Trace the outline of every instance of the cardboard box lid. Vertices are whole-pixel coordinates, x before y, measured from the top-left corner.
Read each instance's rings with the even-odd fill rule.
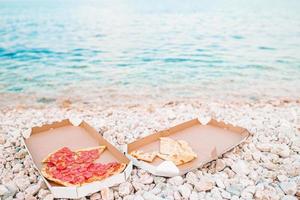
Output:
[[[100,157],[96,162],[106,163],[115,161],[127,164],[126,168],[119,178],[124,179],[122,182],[129,176],[131,169],[131,162],[126,156],[107,141],[94,129],[85,122],[81,122],[78,126],[75,126],[67,119],[60,122],[56,122],[48,125],[44,125],[40,127],[33,127],[30,136],[24,141],[27,149],[34,162],[35,165],[40,172],[42,165],[41,161],[50,153],[53,152],[62,147],[68,147],[72,150],[74,150],[102,145],[106,146],[105,150]],[[100,184],[104,186],[106,179],[99,181],[94,182],[80,187],[66,187],[58,185],[51,181],[45,179],[46,183],[49,187],[52,192],[64,193],[62,198],[78,198],[78,191],[89,191],[89,184],[90,185]],[[90,188],[92,192],[97,189],[93,188]],[[113,178],[108,178],[111,184],[111,179]],[[56,195],[57,198],[60,195]]]
[[[138,160],[129,155],[127,156],[133,160],[134,164],[156,175],[167,176],[172,176],[184,174],[209,162],[216,159],[219,156],[241,143],[248,137],[249,133],[246,129],[221,122],[212,119],[208,124],[204,125],[199,122],[198,118],[190,121],[183,123],[169,129],[147,136],[127,145],[127,151],[128,154],[135,150],[143,150],[144,152],[159,151],[160,137],[169,137],[176,140],[183,140],[187,141],[194,151],[197,153],[198,157],[189,163],[177,166],[171,164],[157,157],[155,159],[151,164],[143,161]],[[178,169],[176,174],[171,172],[167,173],[163,169],[162,165],[167,165],[170,169],[175,167]]]

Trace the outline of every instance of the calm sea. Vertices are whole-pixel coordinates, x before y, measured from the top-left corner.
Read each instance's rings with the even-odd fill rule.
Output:
[[[296,0],[279,1],[275,0],[233,0],[225,1],[137,0],[109,1],[97,0],[0,0],[0,93],[4,94],[11,93],[49,96],[54,97],[67,94],[85,95],[114,92],[118,94],[141,94],[161,96],[168,95],[194,97],[207,97],[224,98],[230,96],[239,96],[249,98],[300,97],[300,1]]]

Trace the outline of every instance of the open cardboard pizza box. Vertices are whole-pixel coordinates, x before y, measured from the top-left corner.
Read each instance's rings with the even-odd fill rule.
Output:
[[[96,181],[80,186],[74,186],[68,187],[59,185],[46,179],[42,176],[55,198],[78,198],[89,195],[106,187],[110,187],[126,181],[126,180],[130,175],[132,168],[132,163],[126,156],[107,141],[93,128],[84,122],[74,123],[67,119],[60,122],[56,122],[52,124],[32,128],[30,136],[25,139],[25,145],[29,153],[32,158],[36,168],[41,172],[42,165],[41,161],[50,153],[55,151],[60,148],[67,147],[74,150],[102,145],[106,146],[105,151],[101,154],[99,159],[95,162],[106,163],[115,161],[127,164],[126,168],[120,173],[109,177],[101,181]]]
[[[190,121],[183,123],[169,129],[155,133],[140,139],[127,145],[127,155],[133,162],[133,164],[155,175],[169,177],[184,174],[194,169],[198,168],[211,161],[216,159],[226,152],[243,142],[248,137],[249,133],[246,129],[214,120],[212,120],[205,125],[201,124],[198,118]],[[185,140],[192,147],[193,151],[197,154],[197,158],[187,163],[177,166],[172,162],[163,160],[158,157],[155,158],[151,163],[136,159],[136,158],[130,155],[130,153],[136,150],[141,150],[144,152],[148,152],[159,151],[160,143],[160,137],[168,137],[175,140]]]

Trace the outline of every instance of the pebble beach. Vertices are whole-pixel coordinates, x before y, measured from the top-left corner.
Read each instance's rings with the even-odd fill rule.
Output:
[[[167,178],[154,176],[139,168],[134,168],[127,182],[111,188],[107,188],[82,199],[127,200],[160,200],[165,199],[172,200],[221,199],[246,200],[250,199],[267,200],[296,200],[300,198],[300,102],[291,100],[272,101],[244,103],[224,103],[204,102],[196,100],[182,100],[178,101],[163,101],[147,103],[130,103],[121,105],[89,104],[66,102],[61,105],[57,104],[46,107],[28,107],[2,108],[0,112],[0,180],[0,199],[20,199],[32,200],[39,199],[50,200],[54,199],[32,162],[22,142],[22,137],[28,135],[30,127],[61,120],[67,118],[79,118],[87,122],[109,141],[120,149],[123,145],[157,131],[162,130],[192,119],[197,118],[203,123],[207,122],[212,118],[243,127],[248,129],[251,135],[245,142],[226,153],[222,157],[184,175]]]
[[[118,149],[123,150],[125,145],[146,136],[196,118],[205,125],[211,119],[219,120],[247,129],[250,133],[246,141],[201,167],[181,176],[169,178],[155,176],[135,166],[128,179],[122,183],[82,198],[81,200],[200,200],[300,200],[300,21],[300,0],[275,1],[271,0],[254,0],[245,2],[240,0],[223,1],[191,0],[187,2],[176,0],[153,1],[141,0],[23,0],[0,0],[0,200],[51,200],[55,199],[35,167],[24,145],[23,138],[30,135],[31,128],[67,119],[80,119],[86,122]]]

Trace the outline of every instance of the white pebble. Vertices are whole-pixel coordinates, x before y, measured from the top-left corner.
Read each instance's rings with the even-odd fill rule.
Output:
[[[265,152],[270,152],[272,147],[272,145],[268,143],[261,143],[257,145],[257,148],[262,151]]]
[[[280,183],[280,187],[283,191],[285,194],[290,195],[295,195],[297,191],[297,184],[295,182],[289,181],[291,182],[282,182]]]
[[[55,197],[51,194],[49,194],[42,200],[53,200],[54,198]]]
[[[25,194],[23,192],[19,192],[16,194],[16,198],[19,200],[21,200],[25,199]]]
[[[29,185],[30,187],[30,182],[28,178],[26,177],[22,178],[20,178],[15,181],[16,184],[21,191],[24,191]]]
[[[90,196],[90,200],[100,200],[101,198],[101,197],[100,193],[95,193]]]
[[[180,176],[176,176],[171,178],[168,180],[169,183],[173,185],[178,186],[183,184],[183,178]]]
[[[144,198],[140,195],[135,195],[134,200],[144,200]]]
[[[8,194],[9,192],[8,188],[6,186],[2,185],[0,185],[0,196],[4,196]]]
[[[186,178],[187,182],[193,184],[197,182],[198,180],[197,175],[196,174],[192,172],[188,172],[186,175]]]
[[[20,172],[23,168],[23,165],[19,163],[17,164],[15,164],[12,169],[12,171],[16,173]]]
[[[192,191],[191,196],[190,194],[189,200],[198,200],[199,198],[198,197],[198,193],[194,191]]]
[[[5,183],[6,188],[9,190],[9,194],[10,196],[14,196],[17,192],[18,191],[18,187],[16,185],[13,181],[8,181],[10,182]]]
[[[226,192],[227,191],[233,195],[240,196],[241,193],[243,188],[241,184],[232,184],[226,188]]]
[[[261,152],[257,151],[252,154],[253,159],[257,162],[259,162],[261,158]]]
[[[214,185],[214,182],[210,180],[201,180],[195,184],[195,189],[200,192],[204,191],[208,191],[212,189]]]
[[[184,185],[180,185],[178,188],[178,189],[180,193],[183,198],[189,198],[189,197],[191,193],[191,186],[188,184],[182,184]]]
[[[277,178],[280,182],[284,182],[288,180],[288,177],[285,175],[278,175]]]
[[[20,159],[25,158],[25,157],[27,153],[28,152],[24,149],[22,149],[15,154],[15,158],[16,158]]]
[[[215,180],[217,187],[224,189],[225,187],[225,186],[221,179],[216,179],[216,182]]]
[[[113,200],[114,198],[113,191],[108,188],[105,188],[100,191],[102,199],[105,200]]]
[[[277,144],[273,146],[271,150],[271,152],[285,158],[286,157],[288,157],[290,153],[290,151],[289,147],[285,144]]]
[[[236,174],[245,175],[249,174],[250,172],[249,168],[245,161],[240,160],[236,162],[232,165],[231,169],[232,167],[232,172],[233,170]]]
[[[181,200],[182,198],[179,192],[180,191],[174,191],[173,194],[174,200]]]
[[[147,173],[143,173],[145,174],[142,174],[139,180],[140,183],[145,184],[150,184],[154,181],[153,177],[149,174]]]
[[[216,171],[218,171],[218,172],[223,170],[226,166],[225,162],[222,160],[218,159],[217,161],[216,159]]]
[[[119,190],[118,188],[119,194],[119,195],[124,197],[124,196],[128,195],[133,191],[133,187],[132,187],[131,183],[127,182],[123,182],[125,183],[121,183],[119,186]]]
[[[44,189],[40,189],[38,193],[38,197],[41,199],[42,199],[47,196],[50,192],[49,190]]]
[[[30,195],[34,195],[39,191],[40,187],[37,185],[31,185],[33,186],[29,186],[25,191],[25,193]]]
[[[145,193],[144,191],[143,198],[146,200],[163,200],[163,199],[151,193],[146,191]]]
[[[290,195],[286,195],[282,197],[281,200],[298,200],[298,198],[294,196]]]
[[[6,144],[4,143],[6,142],[5,135],[4,134],[0,134],[0,145]]]
[[[226,191],[222,191],[221,194],[222,197],[226,199],[231,199],[231,194],[230,193]]]
[[[249,192],[245,191],[242,191],[241,196],[242,198],[247,199],[253,199],[253,194]]]

